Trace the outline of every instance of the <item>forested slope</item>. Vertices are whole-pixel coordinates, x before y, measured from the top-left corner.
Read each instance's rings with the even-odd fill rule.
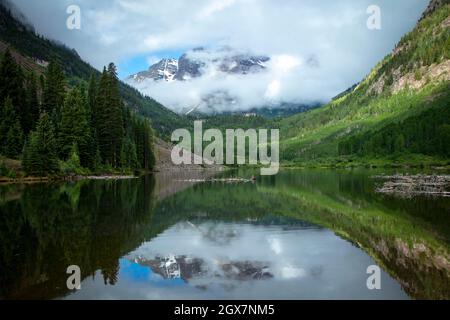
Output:
[[[385,57],[359,85],[349,92],[318,109],[281,120],[279,124],[281,131],[281,156],[287,162],[300,164],[309,163],[337,164],[360,160],[364,162],[446,162],[449,157],[449,131],[450,119],[448,110],[450,103],[450,6],[447,1],[441,1],[438,7],[428,11],[413,30],[403,37],[392,53]],[[432,0],[431,6],[437,2]]]
[[[23,58],[18,62],[26,69],[32,68],[36,71],[42,71],[45,69],[40,64],[54,61],[61,65],[67,78],[68,85],[73,86],[77,84],[87,85],[90,77],[93,73],[99,78],[101,74],[100,72],[81,59],[76,51],[67,47],[63,44],[47,39],[35,32],[33,28],[16,19],[8,8],[4,1],[0,0],[0,52],[4,52],[8,46],[22,55]],[[184,118],[171,111],[149,97],[145,97],[136,90],[123,82],[119,82],[120,92],[126,106],[140,114],[151,119],[153,127],[158,135],[166,138],[175,128],[184,127],[187,122]]]

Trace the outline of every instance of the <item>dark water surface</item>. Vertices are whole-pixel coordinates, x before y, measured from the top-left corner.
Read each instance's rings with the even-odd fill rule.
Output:
[[[176,178],[150,176],[131,180],[39,184],[24,186],[14,185],[0,186],[0,299],[307,299],[371,299],[450,298],[450,267],[449,263],[450,233],[450,199],[421,197],[404,199],[374,193],[376,182],[372,177],[377,171],[285,170],[273,177],[259,177],[255,183],[237,183],[209,182],[196,184],[179,182]],[[67,287],[67,268],[71,265],[79,265],[82,277],[81,290],[70,291]],[[377,264],[381,269],[381,290],[367,289],[367,267]],[[226,172],[225,176],[251,177],[252,171]]]

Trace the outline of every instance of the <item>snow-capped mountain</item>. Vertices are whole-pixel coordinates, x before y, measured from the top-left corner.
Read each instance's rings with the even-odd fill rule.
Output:
[[[174,59],[163,59],[150,67],[147,71],[143,71],[133,75],[127,78],[127,82],[136,82],[138,83],[148,79],[152,79],[156,81],[163,80],[170,82],[170,81],[174,81],[176,76],[178,72],[178,60]]]
[[[218,50],[207,50],[203,48],[197,48],[184,54],[178,59],[162,59],[157,63],[152,65],[148,70],[129,76],[126,80],[129,84],[134,85],[138,84],[148,79],[156,81],[185,81],[202,76],[206,72],[212,70],[229,74],[239,74],[243,75],[251,73],[256,73],[266,69],[265,64],[271,59],[264,56],[254,56],[249,54],[237,53],[229,48],[222,48]]]
[[[293,110],[302,110],[311,103],[297,98],[297,88],[294,76],[302,62],[301,58],[287,54],[273,54],[269,56],[251,53],[246,51],[228,47],[199,48],[188,51],[176,59],[163,59],[146,70],[130,76],[125,81],[145,95],[150,96],[169,108],[179,113],[190,114],[202,113],[206,114],[239,113],[266,108],[272,110],[281,109],[277,111],[263,112],[275,116]],[[307,61],[304,68],[317,68],[317,64],[313,65]]]

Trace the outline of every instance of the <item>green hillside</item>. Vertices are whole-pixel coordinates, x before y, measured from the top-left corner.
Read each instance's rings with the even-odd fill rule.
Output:
[[[268,119],[261,117],[247,117],[235,115],[204,116],[205,128],[280,128],[281,132],[280,156],[286,165],[312,165],[399,164],[449,164],[450,123],[448,107],[450,100],[449,92],[450,70],[450,0],[433,0],[423,17],[412,31],[403,37],[394,50],[379,63],[363,81],[338,96],[325,106],[286,118]],[[81,59],[75,50],[42,37],[31,28],[16,20],[0,0],[0,53],[10,48],[16,60],[26,70],[31,70],[42,76],[46,68],[40,65],[44,62],[56,61],[63,69],[69,86],[88,87],[89,77],[93,74],[100,78],[100,72]],[[183,127],[192,128],[194,118],[181,116],[169,110],[151,98],[144,96],[135,89],[121,82],[118,87],[125,106],[140,115],[149,118],[158,136],[167,140],[174,129]]]
[[[0,0],[0,52],[10,47],[19,53],[25,58],[20,61],[22,66],[26,69],[32,67],[35,71],[44,70],[37,63],[33,66],[33,62],[38,61],[43,61],[47,62],[54,61],[59,63],[63,69],[68,80],[69,85],[83,84],[87,86],[91,74],[95,74],[99,79],[102,73],[82,60],[75,50],[69,48],[64,45],[45,38],[37,33],[30,27],[15,19],[11,12],[5,5],[3,0]],[[120,91],[125,104],[132,110],[142,115],[151,119],[153,127],[159,136],[163,137],[167,137],[175,128],[184,127],[187,123],[184,118],[171,111],[149,97],[145,97],[133,88],[122,82],[120,84]]]
[[[419,22],[413,31],[403,37],[392,53],[385,57],[359,85],[346,94],[337,98],[323,107],[279,121],[281,141],[281,156],[288,164],[305,164],[347,165],[354,162],[377,164],[393,163],[406,164],[448,164],[450,156],[450,117],[449,111],[450,97],[450,6],[447,1],[443,1],[437,10],[428,12]]]

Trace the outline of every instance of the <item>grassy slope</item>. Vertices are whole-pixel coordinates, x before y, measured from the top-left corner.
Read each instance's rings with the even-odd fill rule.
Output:
[[[413,164],[418,162],[431,163],[429,162],[445,163],[447,159],[437,159],[421,155],[407,155],[400,156],[395,159],[358,159],[354,157],[350,159],[338,159],[338,146],[339,142],[350,136],[371,130],[381,129],[390,123],[397,122],[418,114],[422,111],[436,106],[433,102],[433,97],[449,91],[449,81],[441,81],[431,78],[427,74],[431,67],[446,62],[450,59],[450,30],[447,22],[450,15],[450,5],[446,5],[419,22],[415,29],[401,40],[394,53],[389,55],[375,67],[362,83],[357,86],[355,90],[335,100],[323,107],[309,112],[284,119],[279,122],[282,140],[281,145],[281,156],[287,163],[304,164],[333,164],[347,160],[357,160],[361,162],[377,163],[394,160],[401,163],[409,162]],[[398,91],[394,89],[401,76],[414,74],[417,79],[426,76],[423,87],[416,89],[404,88]],[[379,92],[375,92],[374,87],[381,83]]]

